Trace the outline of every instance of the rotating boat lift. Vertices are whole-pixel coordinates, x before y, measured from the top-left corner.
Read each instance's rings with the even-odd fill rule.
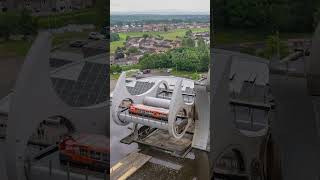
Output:
[[[168,91],[169,84],[165,81],[160,81],[156,82],[154,86],[146,92],[142,94],[138,95],[131,95],[128,91],[126,87],[125,80],[126,74],[122,73],[114,90],[112,106],[112,110],[111,111],[113,119],[116,124],[124,126],[130,123],[144,125],[153,128],[162,129],[168,131],[171,136],[178,139],[182,138],[190,126],[192,121],[192,117],[191,116],[193,112],[194,102],[185,102],[182,93],[182,79],[178,80],[173,91],[171,99],[165,98],[160,96],[160,93],[164,93],[161,91]],[[155,108],[160,108],[167,111],[168,113],[164,119],[157,119],[153,116],[146,116],[149,112],[144,111],[144,113],[136,114],[130,113],[129,108],[131,107],[125,107],[121,106],[125,100],[130,100],[130,104],[138,104],[143,105],[151,110]],[[179,128],[176,122],[179,117],[182,121],[183,127]]]
[[[191,151],[195,156],[195,161],[193,166],[203,167],[201,168],[195,168],[197,174],[201,174],[204,180],[209,178],[209,166],[207,154],[210,150],[209,131],[210,133],[209,102],[209,88],[208,79],[205,78],[200,81],[196,81],[188,80],[176,77],[160,77],[156,79],[153,86],[145,92],[138,95],[131,95],[126,86],[126,74],[124,71],[120,76],[113,92],[111,109],[110,111],[114,122],[118,125],[122,126],[133,125],[132,133],[120,141],[125,144],[130,144],[134,142],[138,144],[140,148],[140,152],[148,157],[148,154],[154,157],[167,161],[167,156],[164,154],[169,154],[172,163],[179,159],[184,159]],[[130,157],[136,153],[132,153],[113,166],[117,168],[119,164],[127,164],[126,159],[135,159]],[[183,83],[185,81],[192,81],[192,92],[183,91],[183,87],[187,89],[187,85]],[[117,178],[118,172],[125,171],[111,168],[111,179]],[[153,153],[150,154],[149,150],[155,150],[161,154]],[[134,111],[137,106],[139,112]],[[170,78],[175,81],[170,81]]]
[[[40,122],[47,118],[59,115],[68,118],[78,132],[93,133],[106,135],[108,131],[107,114],[107,102],[102,103],[86,107],[72,107],[65,103],[58,95],[52,86],[50,75],[49,58],[51,47],[51,33],[47,32],[41,32],[35,40],[26,57],[24,64],[17,80],[10,105],[9,117],[7,127],[6,140],[3,144],[1,153],[5,153],[5,156],[0,155],[0,167],[5,167],[4,171],[0,170],[0,179],[19,180],[29,179],[29,175],[27,169],[27,162],[30,157],[25,157],[25,152],[28,140]]]

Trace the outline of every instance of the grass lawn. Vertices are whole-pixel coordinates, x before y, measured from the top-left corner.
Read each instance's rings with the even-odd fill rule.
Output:
[[[202,74],[207,74],[203,72],[197,72],[183,71],[179,71],[173,70],[170,74],[174,76],[179,77],[195,80],[199,80],[200,79]],[[127,77],[131,77],[132,75],[136,74],[138,70],[137,67],[131,66],[123,66],[126,72],[127,70],[126,75]],[[110,79],[113,80],[117,80],[121,74],[122,73],[118,73],[112,74],[110,72]],[[162,69],[151,69],[154,74],[155,72],[153,71],[160,72],[164,72],[168,69],[166,68]]]
[[[115,73],[117,74],[110,74],[110,79],[113,80],[117,80],[120,76],[122,74],[119,73]]]
[[[0,56],[5,57],[24,57],[27,53],[29,49],[31,46],[32,42],[25,41],[21,40],[17,41],[11,40],[7,40],[9,41],[1,42],[0,43]]]
[[[196,80],[200,79],[201,77],[200,73],[196,72],[183,71],[179,71],[173,70],[171,73],[171,75],[178,77],[181,77],[189,79]]]
[[[232,44],[237,43],[252,42],[265,41],[270,34],[261,33],[256,31],[240,30],[219,30],[215,32],[214,33],[214,43],[217,44]],[[280,33],[280,38],[284,40],[292,38],[306,38],[311,37],[311,34],[303,33]]]
[[[173,40],[177,39],[177,37],[183,37],[185,34],[187,30],[188,29],[176,29],[176,30],[165,32],[136,32],[120,33],[119,35],[123,37],[129,36],[132,37],[141,37],[144,35],[142,34],[147,34],[155,36],[159,35],[164,37],[164,39]],[[200,28],[198,29],[190,29],[194,32],[202,32],[209,31],[209,29],[205,28]]]
[[[53,46],[59,45],[64,43],[68,43],[73,40],[80,39],[87,39],[88,37],[89,32],[92,32],[90,31],[85,31],[81,32],[67,32],[59,34],[55,34],[53,37]]]
[[[5,57],[12,56],[19,57],[23,57],[26,55],[30,48],[32,44],[32,42],[30,42],[22,40],[9,40],[7,41],[0,41],[0,56]],[[89,31],[87,32],[83,31],[85,32],[68,32],[61,34],[55,34],[53,37],[53,46],[54,46],[65,43],[69,43],[69,41],[76,39],[86,39],[88,36]]]
[[[127,71],[126,72],[126,77],[131,77],[139,71],[139,69],[132,68],[134,69],[131,69]],[[110,79],[112,80],[116,80],[120,77],[121,73],[113,73],[115,74],[111,73],[110,74]]]
[[[141,37],[144,35],[142,34],[147,34],[155,36],[159,35],[164,37],[164,39],[171,40],[175,40],[180,37],[183,37],[185,34],[187,30],[188,29],[176,29],[176,30],[165,32],[133,32],[123,33],[119,33],[120,39],[121,40],[117,41],[111,42],[110,49],[111,53],[114,53],[117,47],[124,47],[124,43],[126,42],[126,38],[127,36],[134,37]],[[209,31],[209,28],[199,28],[195,29],[190,29],[194,32],[204,32]]]
[[[96,13],[94,8],[88,8],[90,9],[85,9],[77,10],[70,12],[61,13],[53,14],[46,16],[37,16],[39,17],[34,16],[35,20],[36,18],[38,22],[38,27],[41,29],[56,28],[65,26],[69,24],[91,24],[95,22],[91,20],[97,19],[96,18]]]
[[[110,51],[112,54],[115,53],[115,52],[118,46],[119,47],[124,47],[125,45],[124,46],[125,40],[121,40],[119,41],[115,41],[110,43]]]

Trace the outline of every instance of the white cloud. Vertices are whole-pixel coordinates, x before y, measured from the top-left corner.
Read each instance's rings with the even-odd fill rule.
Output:
[[[170,10],[182,11],[186,12],[189,11],[194,12],[196,11],[209,12],[210,6],[210,0],[111,0],[110,9],[111,7],[111,12],[133,12],[154,11],[152,10],[159,11],[166,11]]]

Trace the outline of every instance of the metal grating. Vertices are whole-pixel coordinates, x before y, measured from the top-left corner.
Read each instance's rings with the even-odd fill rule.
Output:
[[[259,85],[245,81],[244,80],[240,93],[232,92],[230,93],[231,97],[237,99],[246,101],[257,102],[265,103],[270,101],[269,96],[270,92],[269,91],[269,86],[265,86]]]
[[[58,68],[63,66],[72,62],[72,61],[65,60],[59,59],[51,58],[49,64],[50,62],[50,67],[54,68]]]
[[[96,63],[86,62],[81,72],[77,81],[70,80],[59,78],[51,78],[55,89],[60,98],[64,100],[68,105],[77,107],[82,106],[88,106],[96,104],[101,103],[107,100],[107,92],[106,94],[107,86],[107,64],[100,64]]]
[[[128,90],[130,94],[135,95],[141,94],[149,90],[155,83],[151,82],[153,83],[145,82],[137,81],[134,87],[127,87]]]

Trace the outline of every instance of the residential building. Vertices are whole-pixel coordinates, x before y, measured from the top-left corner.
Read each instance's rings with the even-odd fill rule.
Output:
[[[60,12],[69,11],[75,9],[79,9],[93,6],[94,4],[94,0],[0,0],[0,7],[2,10],[6,9],[10,10],[14,9],[18,9],[25,8],[30,10],[35,13],[44,12]]]

